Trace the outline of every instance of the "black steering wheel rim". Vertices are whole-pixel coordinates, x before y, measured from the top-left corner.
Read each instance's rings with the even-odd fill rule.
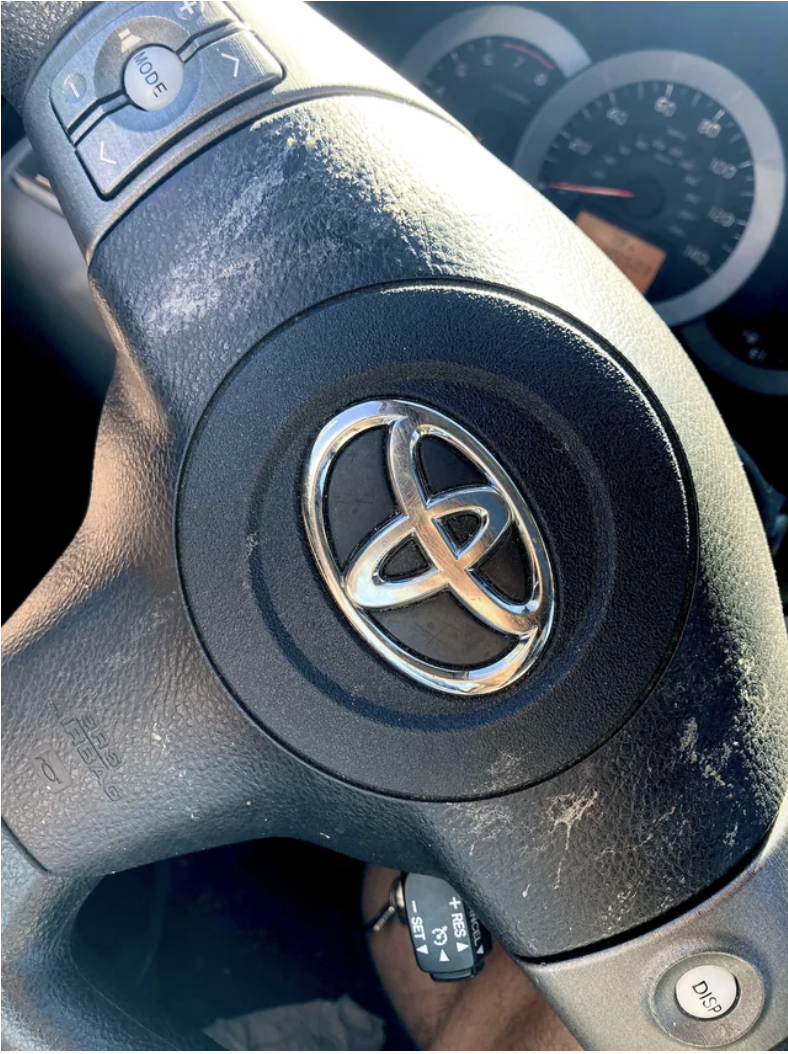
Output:
[[[448,878],[467,897],[510,953],[530,963],[574,961],[687,911],[759,852],[777,859],[773,842],[761,849],[784,794],[788,753],[784,716],[786,645],[768,548],[734,448],[704,387],[670,333],[618,272],[567,221],[439,114],[387,80],[349,91],[347,70],[333,82],[309,86],[296,101],[172,163],[169,178],[140,194],[91,247],[91,279],[118,345],[118,364],[99,436],[90,511],[73,545],[8,627],[3,771],[7,824],[26,851],[56,879],[20,868],[8,966],[14,1029],[24,1042],[59,1034],[51,1000],[36,1006],[20,981],[30,968],[47,983],[55,962],[69,982],[54,998],[79,1006],[83,1022],[66,1038],[90,1047],[114,1035],[143,1050],[152,1035],[83,986],[67,964],[67,926],[93,875],[228,841],[282,834],[318,841],[329,830],[333,847],[359,857]],[[194,527],[201,496],[184,506],[177,492],[187,458],[210,431],[211,413],[236,382],[280,355],[268,383],[272,398],[297,404],[305,433],[314,436],[334,412],[362,397],[422,398],[461,418],[496,449],[505,449],[505,433],[478,389],[460,406],[460,340],[440,345],[454,312],[415,308],[378,325],[400,372],[382,373],[383,336],[364,364],[353,327],[371,326],[391,289],[477,290],[479,372],[505,340],[503,325],[480,302],[513,290],[517,319],[540,317],[544,333],[529,335],[535,387],[538,343],[567,350],[566,363],[538,396],[567,413],[572,345],[580,331],[612,353],[676,441],[665,457],[686,466],[684,498],[697,521],[683,566],[674,570],[680,601],[648,689],[586,747],[530,779],[514,751],[514,779],[466,771],[473,793],[428,789],[411,773],[412,794],[372,776],[354,778],[360,750],[374,756],[374,739],[353,743],[341,765],[318,765],[268,718],[249,720],[251,705],[215,653],[227,623],[211,630],[180,593],[185,564],[174,537],[191,533],[204,560],[214,558],[232,519],[216,504],[200,532]],[[54,116],[36,109],[58,50],[33,72],[23,113],[47,153],[56,187],[68,147],[42,129]],[[243,463],[251,448],[207,447],[205,481]],[[259,16],[237,5],[265,42],[285,47],[287,16]],[[349,637],[347,650],[403,695],[415,691]],[[601,429],[625,418],[609,377],[594,408]],[[584,1008],[552,995],[586,1043],[599,1037]],[[34,759],[52,750],[67,784],[54,793],[42,781]],[[320,316],[340,367],[322,370],[310,320]],[[309,562],[305,537],[297,524],[279,544],[282,560]],[[654,523],[631,522],[616,544],[647,545]],[[45,57],[56,44],[29,10],[22,19]],[[337,615],[311,566],[320,617],[336,625]],[[359,311],[357,320],[327,321],[339,300]],[[291,508],[298,508],[302,455],[289,477]],[[303,359],[275,344],[285,330],[295,335]],[[287,71],[310,44],[293,36]],[[288,707],[306,706],[302,688],[285,693]],[[578,416],[562,440],[580,445]],[[82,5],[50,5],[70,19]],[[527,468],[516,462],[511,469],[528,488]],[[405,758],[407,748],[392,741],[391,759]],[[273,450],[288,429],[273,425]],[[410,360],[431,362],[422,377]],[[243,489],[234,501],[248,519]]]

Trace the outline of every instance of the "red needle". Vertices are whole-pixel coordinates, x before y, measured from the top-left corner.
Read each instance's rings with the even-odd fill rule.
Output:
[[[633,198],[635,195],[633,191],[625,189],[603,186],[584,185],[566,182],[551,182],[543,185],[547,188],[578,193],[583,193],[593,195],[622,198]]]
[[[522,44],[508,42],[504,42],[502,46],[504,48],[518,51],[527,54],[533,58],[546,68],[552,71],[556,67],[537,52]]]

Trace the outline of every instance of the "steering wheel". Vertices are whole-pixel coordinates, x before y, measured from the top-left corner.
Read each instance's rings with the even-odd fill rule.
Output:
[[[410,85],[305,6],[179,3],[23,3],[3,6],[3,94],[18,107],[89,263],[92,286],[117,347],[117,366],[98,435],[89,512],[71,547],[6,627],[2,783],[6,830],[3,965],[6,1044],[21,1049],[206,1049],[206,1038],[177,1035],[87,982],[71,960],[68,941],[75,913],[100,875],[236,840],[292,835],[377,864],[444,877],[469,903],[586,1046],[608,1049],[772,1048],[788,1035],[788,814],[788,643],[768,547],[741,465],[718,412],[682,348],[626,278],[565,218]]]

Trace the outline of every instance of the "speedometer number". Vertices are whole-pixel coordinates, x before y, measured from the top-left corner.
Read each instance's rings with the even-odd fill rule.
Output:
[[[697,127],[698,133],[710,139],[714,139],[718,137],[722,129],[721,125],[717,122],[704,117],[699,123]]]
[[[606,112],[606,118],[620,127],[626,124],[628,120],[628,112],[618,107],[612,106]]]
[[[726,228],[733,226],[736,221],[735,214],[725,210],[716,205],[712,205],[708,212],[708,218],[714,223]]]
[[[683,256],[699,267],[704,268],[708,265],[710,258],[710,254],[706,251],[688,243],[683,250]]]
[[[709,171],[716,175],[728,180],[734,179],[738,171],[737,166],[722,159],[716,157],[711,160],[709,167]]]
[[[589,154],[592,148],[592,144],[578,136],[570,137],[567,148],[572,151],[582,156]]]
[[[677,107],[676,103],[665,95],[661,95],[654,103],[654,111],[667,117],[671,117],[676,113]]]

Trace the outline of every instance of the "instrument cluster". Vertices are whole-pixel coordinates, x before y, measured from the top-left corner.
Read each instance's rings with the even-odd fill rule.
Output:
[[[786,169],[784,144],[770,109],[738,73],[707,56],[683,50],[652,48],[622,52],[593,61],[579,37],[545,12],[514,4],[486,4],[457,11],[422,33],[399,62],[400,71],[466,126],[479,142],[540,190],[573,221],[620,267],[699,360],[740,387],[766,394],[788,394],[788,352],[785,281],[788,234],[784,220]],[[564,5],[552,5],[559,16]]]

